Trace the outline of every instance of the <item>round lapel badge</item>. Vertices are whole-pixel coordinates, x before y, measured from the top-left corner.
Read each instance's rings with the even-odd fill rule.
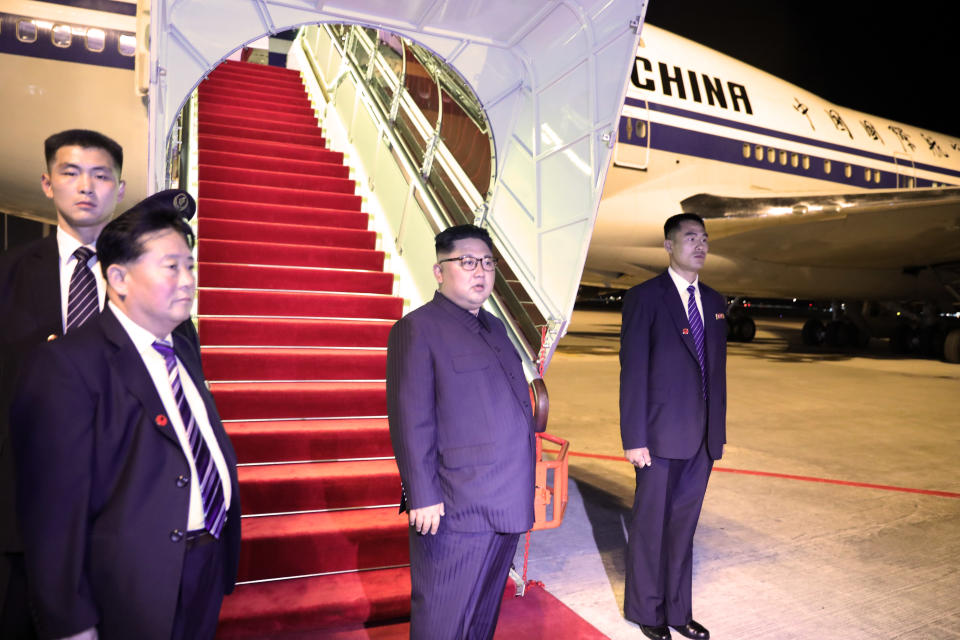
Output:
[[[155,425],[158,427],[164,427],[168,424],[168,420],[166,416],[162,414],[158,414],[155,418]]]

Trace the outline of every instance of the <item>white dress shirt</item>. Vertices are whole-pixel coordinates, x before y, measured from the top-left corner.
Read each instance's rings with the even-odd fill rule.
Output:
[[[135,345],[157,390],[169,420],[179,440],[191,472],[188,531],[205,529],[200,484],[185,427],[170,384],[165,359],[152,345],[158,339],[152,333],[138,325],[113,304],[107,303]],[[178,371],[181,385],[192,414],[209,449],[222,483],[225,508],[229,510],[231,495],[231,484],[225,460],[212,430],[204,404],[189,373],[177,357]],[[164,340],[173,345],[169,334]]]
[[[698,281],[698,276],[696,276],[693,282],[688,282],[669,266],[668,271],[677,289],[684,306],[685,315],[688,314],[690,293],[686,290],[690,285],[694,285],[694,294],[702,325],[704,322],[703,308]]]
[[[62,329],[65,334],[68,314],[68,301],[71,277],[76,267],[77,258],[72,255],[80,246],[86,246],[95,252],[95,245],[85,245],[58,226],[56,233],[59,257],[60,294],[62,318]],[[88,260],[88,266],[92,271],[96,281],[98,302],[99,307],[102,312],[105,296],[105,281],[96,254]]]

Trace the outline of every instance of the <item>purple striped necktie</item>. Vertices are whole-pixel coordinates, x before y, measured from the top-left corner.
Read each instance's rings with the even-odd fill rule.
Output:
[[[91,318],[99,315],[99,300],[96,279],[88,264],[89,259],[96,253],[89,248],[81,245],[72,255],[76,258],[77,262],[71,277],[68,294],[66,333],[78,328]]]
[[[696,301],[694,284],[687,287],[688,296],[688,321],[690,325],[695,344],[699,366],[701,371],[702,395],[705,400],[707,397],[707,375],[705,365],[704,336],[704,327]]]
[[[177,362],[173,347],[168,343],[156,340],[152,345],[164,358],[168,373],[168,377],[185,429],[200,484],[200,491],[206,529],[215,539],[219,537],[227,518],[223,489],[219,473],[197,423],[186,400],[179,376]]]

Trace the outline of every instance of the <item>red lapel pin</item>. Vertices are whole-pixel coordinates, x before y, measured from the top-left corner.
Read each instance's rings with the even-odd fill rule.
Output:
[[[724,319],[725,319],[725,314],[723,313],[719,313],[715,314],[715,319],[719,320]]]
[[[158,414],[155,418],[155,425],[159,427],[163,427],[168,424],[168,420],[166,416],[162,414]]]
[[[689,333],[689,329],[685,328],[681,330],[683,335],[688,335]]]

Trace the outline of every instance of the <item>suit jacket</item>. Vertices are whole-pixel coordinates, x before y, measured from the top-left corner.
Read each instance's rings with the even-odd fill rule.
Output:
[[[391,438],[403,484],[407,507],[420,508],[443,502],[446,508],[443,526],[453,531],[525,532],[532,526],[535,477],[535,429],[528,388],[521,362],[501,322],[482,308],[476,317],[437,292],[432,300],[398,321],[389,334],[387,361],[387,403]]]
[[[60,337],[63,332],[59,268],[59,255],[56,233],[52,233],[47,237],[14,249],[0,256],[0,552],[13,552],[22,550],[17,527],[14,503],[14,468],[13,453],[9,443],[9,409],[21,362],[31,350],[47,341],[49,336]],[[188,320],[174,331],[185,337],[199,358],[199,342],[194,324]]]
[[[725,299],[719,293],[700,282],[699,286],[703,308],[707,378],[707,401],[703,399],[700,369],[684,303],[668,271],[631,289],[624,298],[621,333],[621,375],[620,394],[621,434],[624,449],[649,447],[652,454],[660,457],[682,459],[693,457],[706,437],[707,450],[712,459],[720,459],[725,441],[726,379],[726,340]]]
[[[98,319],[61,339],[39,346],[24,363],[11,410],[11,435],[17,463],[17,511],[23,536],[31,602],[41,638],[67,636],[96,625],[101,639],[169,639],[178,598],[188,516],[190,467],[139,352],[113,313],[106,307]],[[231,592],[236,578],[240,537],[240,509],[236,470],[236,457],[204,381],[198,352],[181,333],[174,333],[174,347],[204,401],[211,425],[230,471],[232,495],[227,524],[220,538],[225,550],[222,586],[225,594]]]

